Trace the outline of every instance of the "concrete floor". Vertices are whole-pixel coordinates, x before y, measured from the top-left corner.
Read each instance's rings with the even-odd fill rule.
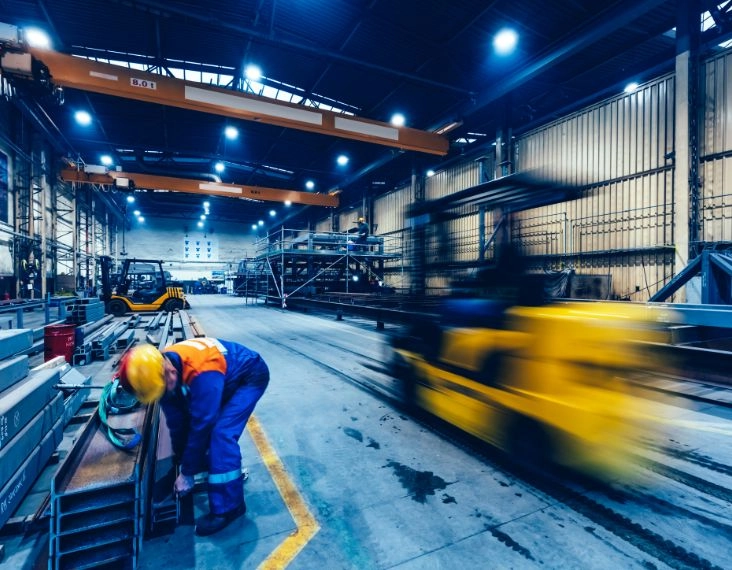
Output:
[[[367,377],[387,384],[391,380],[380,371],[385,352],[385,336],[370,323],[339,321],[257,305],[245,305],[242,299],[218,295],[191,297],[192,313],[208,335],[240,342],[260,352],[271,367],[272,380],[240,442],[249,477],[245,484],[248,513],[215,536],[195,537],[192,525],[181,525],[171,534],[145,541],[139,567],[145,569],[245,569],[252,568],[329,569],[522,569],[549,568],[602,570],[668,568],[661,554],[653,557],[569,507],[443,438],[349,380]],[[6,556],[1,568],[31,568],[29,554],[22,560],[15,552],[43,549],[43,537],[17,537],[6,542]],[[721,568],[731,561],[732,535],[725,523],[712,540],[711,561]],[[196,515],[207,512],[206,494],[196,494]],[[653,525],[652,513],[645,513],[641,524]],[[730,417],[713,420],[728,430]],[[723,437],[714,432],[710,445],[719,445]],[[680,492],[673,488],[662,489],[671,496]]]

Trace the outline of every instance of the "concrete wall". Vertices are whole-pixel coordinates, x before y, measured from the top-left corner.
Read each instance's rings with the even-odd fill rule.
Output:
[[[208,232],[185,230],[186,224],[184,220],[179,220],[146,216],[144,224],[134,223],[125,235],[125,250],[129,259],[133,257],[164,260],[166,269],[178,280],[195,280],[205,277],[211,280],[213,271],[236,271],[239,261],[245,258],[255,256],[254,236],[247,225],[220,222],[216,224],[212,233]],[[118,236],[120,245],[122,236]]]

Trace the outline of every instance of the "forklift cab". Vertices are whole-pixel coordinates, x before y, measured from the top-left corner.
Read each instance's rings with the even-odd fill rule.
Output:
[[[119,274],[118,281],[115,285],[115,293],[120,296],[127,296],[137,302],[151,303],[166,291],[166,282],[165,275],[156,264],[145,261],[130,260],[126,275]]]
[[[156,311],[161,310],[170,311],[188,308],[181,285],[172,282],[170,273],[163,270],[162,261],[156,260],[134,259],[124,259],[118,273],[111,274],[112,260],[107,255],[100,258],[102,273],[102,298],[105,303],[106,312],[119,316],[127,312],[148,311]]]

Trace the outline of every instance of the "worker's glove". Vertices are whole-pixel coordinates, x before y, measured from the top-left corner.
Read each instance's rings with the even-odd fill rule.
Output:
[[[185,475],[181,472],[176,479],[174,486],[175,493],[182,496],[188,494],[193,490],[194,486],[194,477]]]

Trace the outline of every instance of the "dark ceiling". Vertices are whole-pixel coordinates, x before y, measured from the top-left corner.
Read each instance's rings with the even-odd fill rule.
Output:
[[[245,63],[257,63],[266,77],[326,103],[335,101],[360,117],[387,122],[396,110],[407,116],[407,126],[431,131],[453,120],[463,125],[448,134],[451,144],[448,156],[441,157],[264,124],[68,89],[62,107],[40,101],[58,135],[58,144],[69,157],[96,164],[101,153],[110,153],[124,170],[210,180],[215,160],[225,162],[222,182],[302,190],[307,179],[315,180],[317,192],[342,188],[341,205],[357,202],[365,195],[391,190],[417,172],[447,164],[450,160],[490,146],[500,128],[511,128],[515,135],[568,111],[620,91],[628,81],[644,81],[673,68],[678,5],[681,1],[514,0],[510,2],[479,0],[279,0],[201,1],[107,0],[83,2],[75,0],[0,0],[0,21],[22,27],[33,25],[48,31],[56,51],[119,60],[153,63],[161,69],[185,68],[211,71],[222,65],[240,76]],[[189,216],[200,211],[201,196],[168,193],[140,196],[139,207],[150,215]],[[251,224],[273,208],[279,209],[276,225],[282,221],[281,205],[222,198],[213,200],[211,217]],[[511,57],[500,58],[492,53],[491,40],[504,27],[513,27],[519,34],[518,49]],[[322,208],[291,207],[292,225],[323,216]],[[73,123],[73,110],[88,109],[95,119],[91,127],[81,128]],[[237,125],[241,136],[233,143],[222,136],[225,125]],[[352,158],[346,169],[338,169],[334,159],[343,152]],[[456,141],[467,136],[478,139],[470,146]],[[719,29],[723,30],[724,14],[719,14]]]

